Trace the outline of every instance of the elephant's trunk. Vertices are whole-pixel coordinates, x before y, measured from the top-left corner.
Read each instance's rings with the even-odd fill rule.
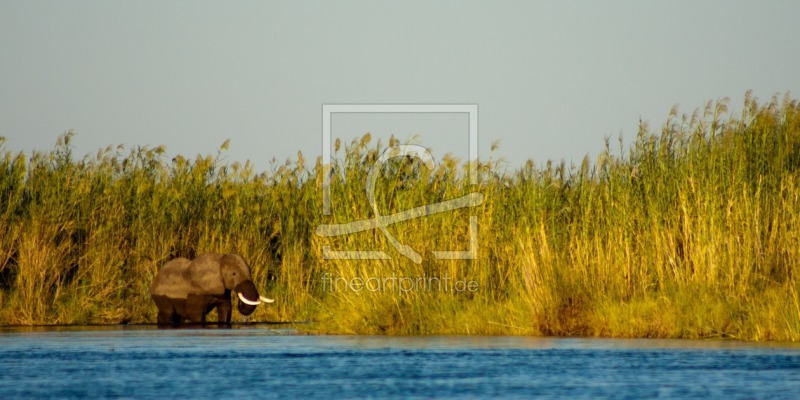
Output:
[[[255,311],[256,306],[262,303],[271,303],[275,301],[260,295],[259,294],[254,284],[251,280],[247,280],[240,283],[234,287],[234,290],[237,294],[239,300],[238,308],[241,314],[248,315]]]

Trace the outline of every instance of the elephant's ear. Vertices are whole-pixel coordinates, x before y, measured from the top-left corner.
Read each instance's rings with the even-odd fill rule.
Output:
[[[254,302],[259,302],[259,295],[257,290],[254,284],[251,280],[247,280],[237,285],[234,289],[237,293],[240,293],[247,299]]]

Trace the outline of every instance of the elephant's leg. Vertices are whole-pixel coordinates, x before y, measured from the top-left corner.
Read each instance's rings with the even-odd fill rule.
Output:
[[[176,315],[172,312],[168,310],[159,310],[157,317],[157,323],[160,324],[169,324],[173,323],[174,315]]]
[[[193,323],[206,323],[206,315],[208,311],[209,301],[208,296],[199,295],[192,295],[190,294],[187,299],[186,308],[187,316],[189,320]]]
[[[168,298],[165,296],[153,296],[153,299],[158,309],[157,324],[169,324],[180,323],[180,317],[177,312],[173,303],[172,299]]]
[[[232,311],[232,305],[230,297],[226,299],[221,300],[217,306],[217,319],[218,323],[222,323],[229,324],[231,323]]]
[[[157,322],[159,324],[175,324],[181,322],[175,318],[179,316],[176,313],[168,311],[164,311],[160,310],[158,313]]]

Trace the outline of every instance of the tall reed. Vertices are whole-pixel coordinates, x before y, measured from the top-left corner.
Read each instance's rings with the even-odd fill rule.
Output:
[[[149,298],[149,286],[161,265],[174,256],[191,256],[204,251],[237,252],[250,262],[257,285],[279,299],[274,306],[260,307],[250,321],[316,321],[302,328],[313,332],[409,334],[516,334],[639,337],[730,337],[757,340],[800,340],[800,287],[797,279],[800,242],[800,105],[788,96],[761,104],[748,92],[739,116],[729,116],[727,100],[712,102],[688,116],[671,109],[667,121],[655,131],[642,122],[634,142],[613,148],[608,140],[598,158],[575,165],[530,162],[509,173],[493,159],[477,162],[478,182],[468,180],[468,163],[447,156],[432,170],[408,158],[387,162],[376,181],[375,202],[382,216],[476,192],[483,196],[481,205],[399,222],[385,228],[399,241],[422,255],[421,264],[404,257],[378,228],[330,238],[316,235],[317,226],[374,218],[374,212],[365,192],[366,177],[382,151],[398,142],[374,143],[368,134],[345,145],[337,140],[330,178],[331,215],[322,215],[324,169],[320,160],[309,166],[303,156],[258,173],[250,163],[223,163],[226,141],[216,156],[166,158],[164,147],[110,147],[80,159],[73,154],[71,131],[62,136],[53,150],[26,155],[0,151],[0,324],[33,324],[154,322],[155,308]],[[431,255],[436,250],[466,250],[470,245],[470,217],[477,218],[476,260],[438,260]],[[390,258],[374,260],[324,259],[322,248],[338,250],[383,250]]]

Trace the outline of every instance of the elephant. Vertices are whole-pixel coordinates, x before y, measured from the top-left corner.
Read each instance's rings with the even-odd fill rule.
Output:
[[[273,299],[260,296],[252,280],[249,266],[239,254],[202,253],[192,260],[180,257],[171,260],[165,264],[155,277],[151,290],[151,296],[158,309],[157,323],[161,325],[168,324],[180,324],[187,320],[193,323],[206,323],[206,315],[215,308],[217,309],[217,322],[221,324],[230,324],[232,314],[231,291],[236,292],[239,298],[238,309],[241,314],[246,316],[252,314],[258,304],[265,303],[273,303]]]

